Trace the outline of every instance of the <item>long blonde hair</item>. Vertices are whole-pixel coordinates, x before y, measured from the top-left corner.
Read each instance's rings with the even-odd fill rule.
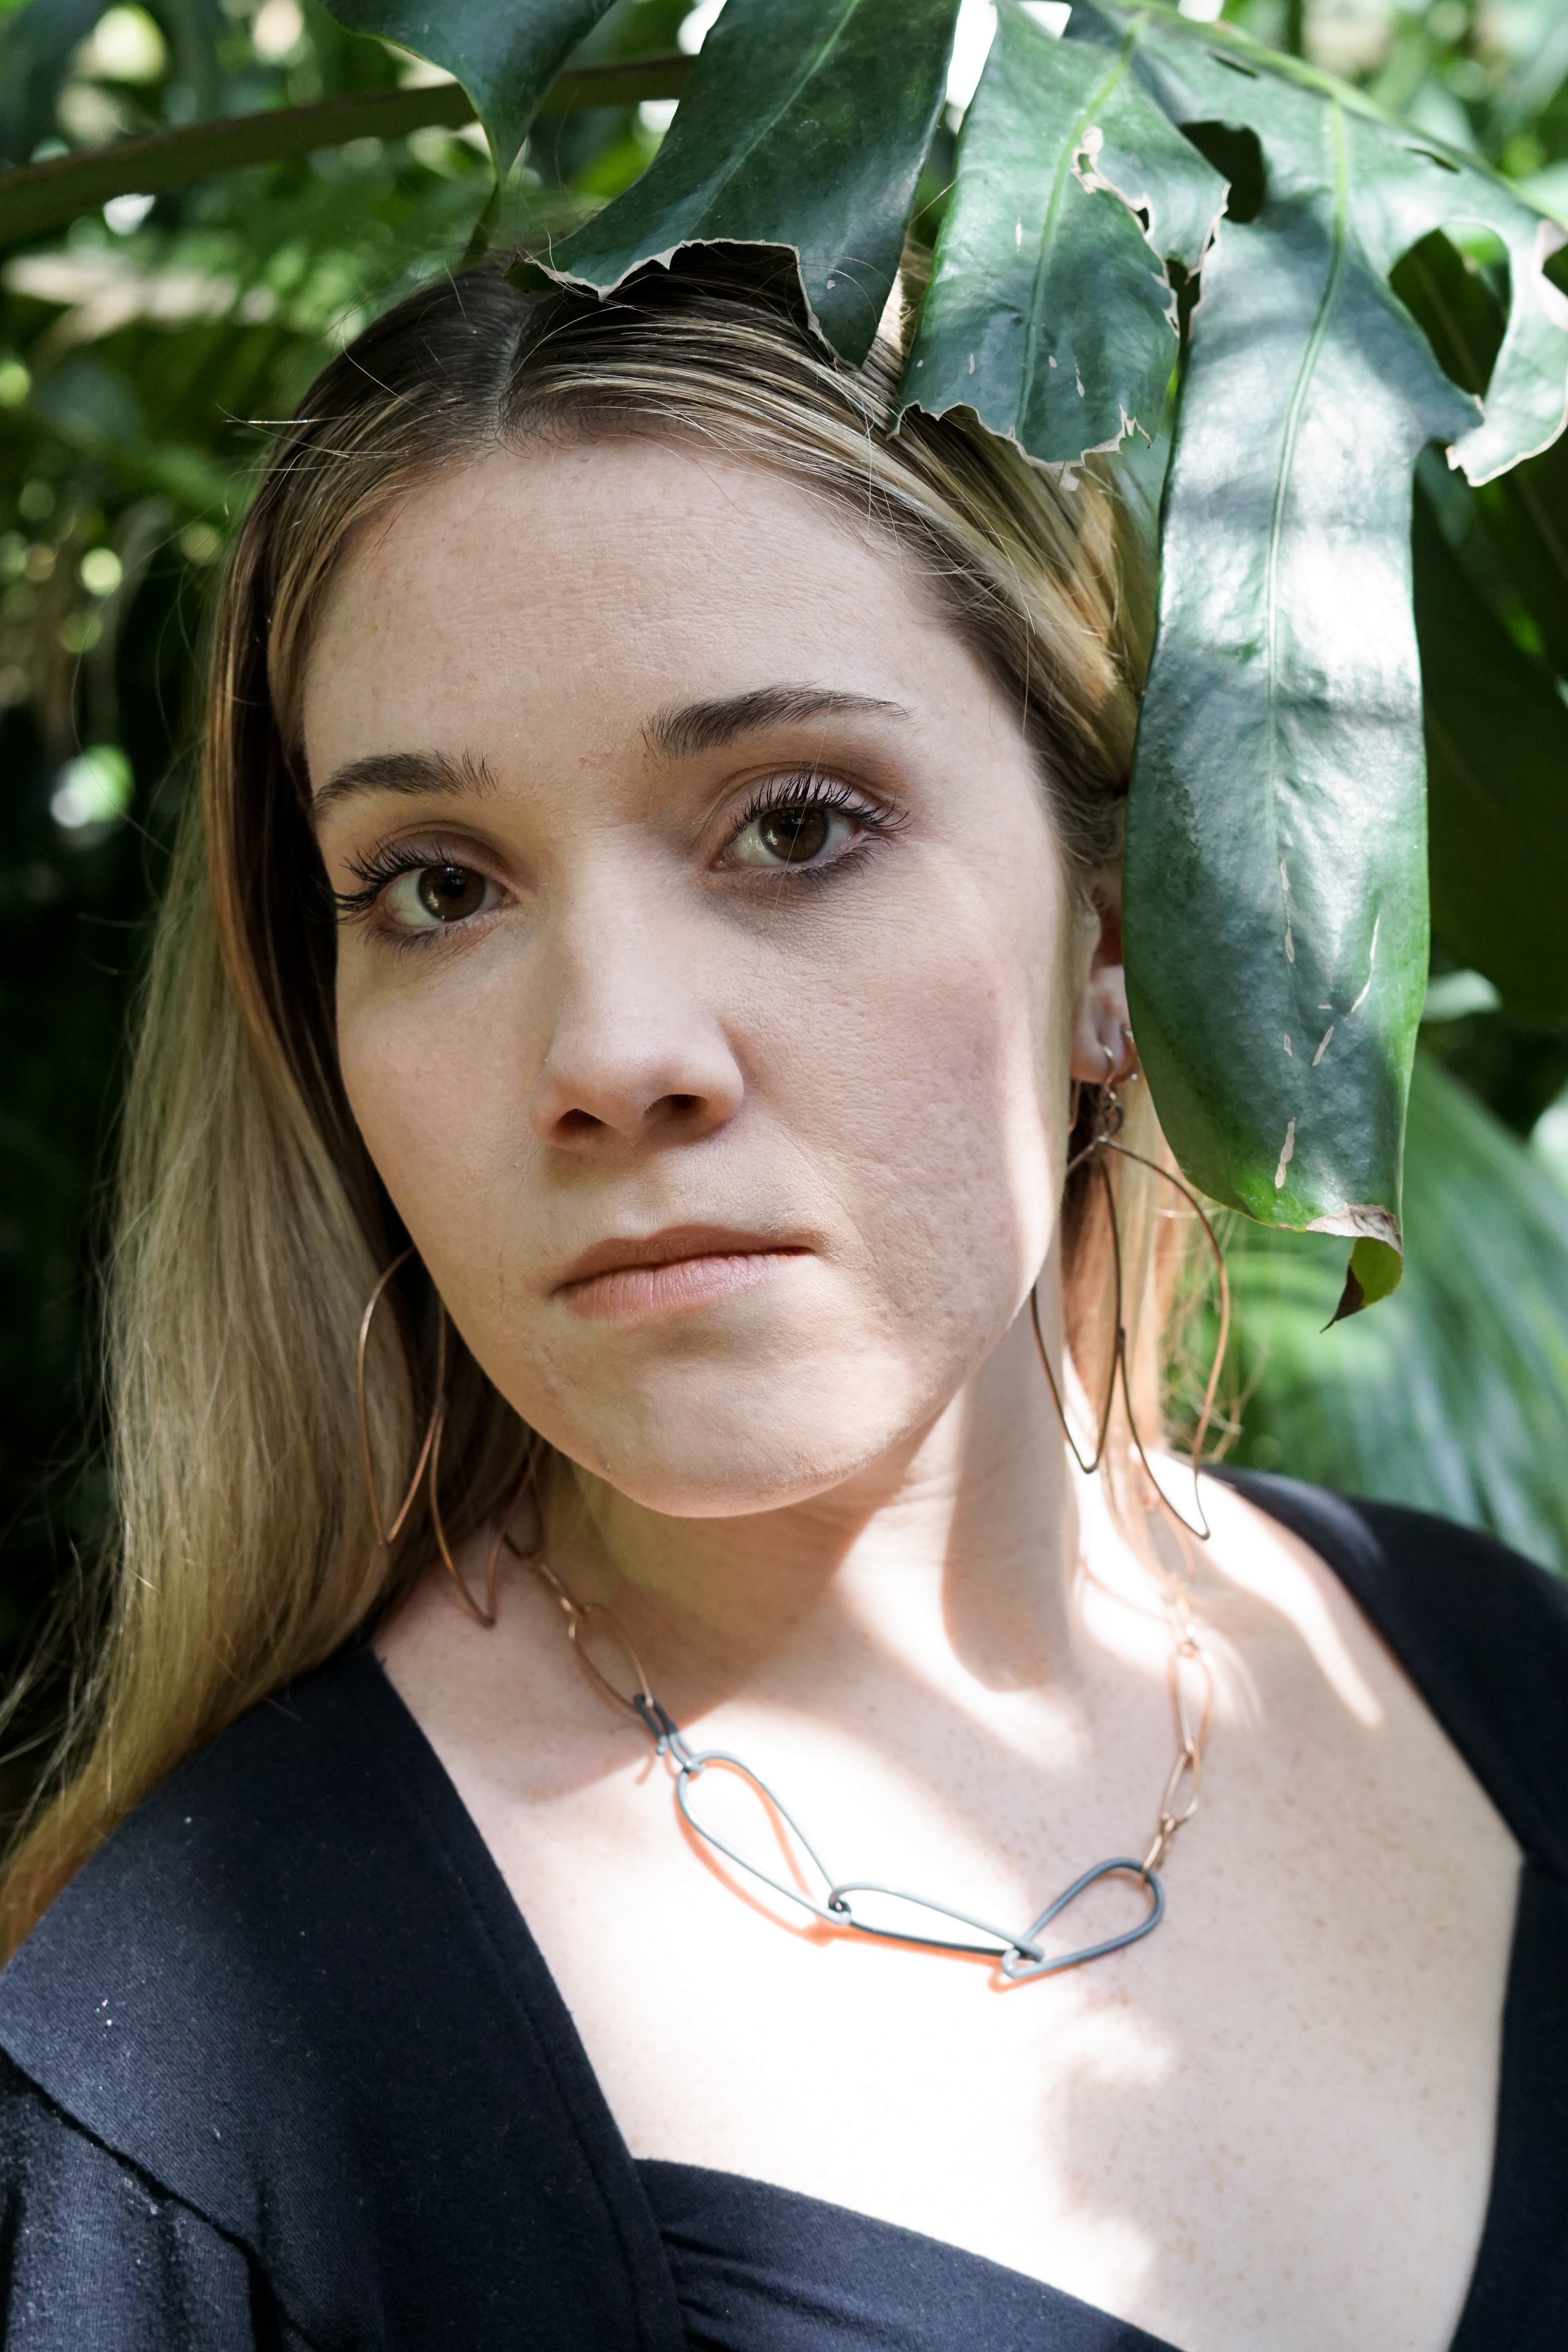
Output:
[[[895,415],[896,334],[852,371],[820,347],[799,313],[792,270],[754,258],[727,267],[649,272],[610,300],[516,289],[493,271],[434,284],[391,311],[325,371],[277,444],[234,553],[216,624],[201,791],[181,840],[145,984],[126,1112],[106,1331],[120,1528],[66,1738],[14,1850],[2,1897],[0,1941],[18,1942],[66,1880],[156,1781],[245,1710],[333,1654],[431,1554],[428,1516],[417,1509],[393,1557],[377,1546],[365,1489],[355,1399],[356,1331],[372,1284],[407,1241],[350,1118],[337,1072],[332,1013],[333,926],[311,837],[298,740],[301,676],[326,589],[355,529],[439,470],[541,436],[675,433],[782,472],[916,557],[952,621],[1009,693],[1035,751],[1070,868],[1084,888],[1116,862],[1151,600],[1114,492],[1092,470],[1052,476],[965,416]],[[525,1465],[531,1435],[454,1340],[441,1466],[441,1513],[455,1539],[487,1520]],[[433,1298],[417,1265],[398,1284],[366,1363],[369,1433],[383,1476],[412,1464],[431,1403]],[[1156,1420],[1157,1326],[1170,1259],[1143,1172],[1117,1163],[1140,1417]],[[1103,1389],[1106,1252],[1088,1193],[1067,1202],[1067,1331],[1087,1388]],[[1134,1140],[1156,1157],[1162,1149],[1147,1111]]]

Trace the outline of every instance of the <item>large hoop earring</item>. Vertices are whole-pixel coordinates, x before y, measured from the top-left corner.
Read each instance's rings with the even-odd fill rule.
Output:
[[[376,1311],[392,1280],[414,1254],[412,1244],[387,1266],[376,1283],[361,1318],[356,1357],[356,1392],[363,1470],[371,1519],[380,1550],[391,1552],[406,1524],[437,1441],[437,1432],[444,1403],[445,1318],[443,1312],[438,1347],[436,1399],[410,1483],[390,1527],[383,1516],[374,1469],[368,1412],[366,1366],[369,1341]]]
[[[1092,1141],[1067,1164],[1063,1187],[1080,1167],[1089,1163],[1103,1185],[1111,1234],[1114,1286],[1115,1334],[1104,1402],[1097,1423],[1093,1455],[1086,1462],[1074,1437],[1043,1339],[1035,1284],[1030,1293],[1031,1322],[1040,1362],[1055,1410],[1072,1458],[1087,1475],[1098,1472],[1104,1455],[1119,1381],[1133,1445],[1156,1497],[1175,1520],[1197,1540],[1208,1541],[1212,1532],[1202,1506],[1198,1480],[1203,1445],[1212,1419],[1221,1370],[1228,1347],[1231,1312],[1228,1268],[1211,1222],[1193,1191],[1170,1171],[1118,1141],[1124,1114],[1113,1081],[1102,1086],[1102,1111]],[[1154,1472],[1137,1426],[1131,1396],[1124,1310],[1124,1267],[1116,1203],[1106,1156],[1113,1152],[1147,1169],[1175,1188],[1197,1218],[1215,1262],[1219,1286],[1219,1332],[1189,1454],[1200,1524],[1195,1527],[1165,1492]],[[1074,1084],[1074,1113],[1080,1099]]]
[[[439,1498],[439,1454],[446,1412],[447,1318],[444,1302],[437,1296],[438,1330],[434,1402],[410,1483],[390,1528],[383,1516],[375,1475],[370,1433],[366,1379],[366,1359],[374,1314],[393,1277],[415,1254],[412,1244],[387,1266],[374,1286],[361,1319],[356,1360],[357,1400],[366,1488],[379,1549],[390,1555],[408,1519],[423,1482],[427,1482],[431,1524],[441,1557],[463,1605],[476,1622],[489,1630],[497,1623],[496,1591],[501,1544],[528,1483],[527,1479],[503,1518],[492,1546],[487,1566],[486,1605],[475,1600],[455,1561],[442,1520]]]

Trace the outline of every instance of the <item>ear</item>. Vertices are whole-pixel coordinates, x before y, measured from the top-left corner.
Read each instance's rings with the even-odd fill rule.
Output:
[[[1082,1084],[1123,1083],[1135,1068],[1136,1055],[1131,1031],[1123,961],[1122,920],[1119,896],[1111,887],[1096,890],[1092,900],[1099,925],[1089,968],[1074,1006],[1071,1039],[1070,1074]]]

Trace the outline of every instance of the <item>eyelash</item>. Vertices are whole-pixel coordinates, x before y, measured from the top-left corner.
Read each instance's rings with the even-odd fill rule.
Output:
[[[897,831],[905,821],[903,811],[878,806],[836,777],[814,771],[770,777],[758,786],[729,833],[727,848],[760,818],[785,808],[823,808],[852,819],[866,835],[881,839]],[[864,842],[847,850],[827,866],[777,869],[794,883],[821,883],[864,854]]]
[[[464,866],[465,858],[437,841],[423,843],[378,844],[365,857],[355,856],[346,860],[350,871],[360,878],[361,887],[349,891],[331,890],[330,894],[339,921],[345,924],[369,918],[384,890],[403,874],[447,865]],[[410,933],[401,935],[408,940],[434,934]]]
[[[825,808],[852,818],[867,837],[887,837],[905,822],[902,811],[879,807],[837,778],[816,771],[767,779],[754,793],[729,831],[727,848],[759,819],[785,808]],[[367,855],[348,859],[349,870],[359,878],[359,888],[329,892],[340,924],[367,923],[386,888],[404,874],[444,865],[465,866],[465,856],[436,841],[379,845]],[[841,867],[859,860],[866,845],[863,842],[850,848],[825,867],[779,868],[779,873],[797,885],[812,881],[820,887]],[[422,945],[443,936],[438,930],[387,932],[400,948]]]

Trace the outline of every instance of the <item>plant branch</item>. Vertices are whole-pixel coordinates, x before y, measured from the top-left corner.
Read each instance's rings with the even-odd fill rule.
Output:
[[[317,150],[367,137],[396,139],[428,125],[459,128],[476,120],[476,108],[460,84],[450,82],[427,87],[357,92],[310,104],[199,122],[178,130],[123,140],[0,173],[0,246],[12,245],[48,231],[124,194],[152,194],[246,165],[299,158]],[[569,69],[557,78],[541,104],[540,114],[556,114],[681,95],[693,60],[674,50],[635,60],[596,63]]]

